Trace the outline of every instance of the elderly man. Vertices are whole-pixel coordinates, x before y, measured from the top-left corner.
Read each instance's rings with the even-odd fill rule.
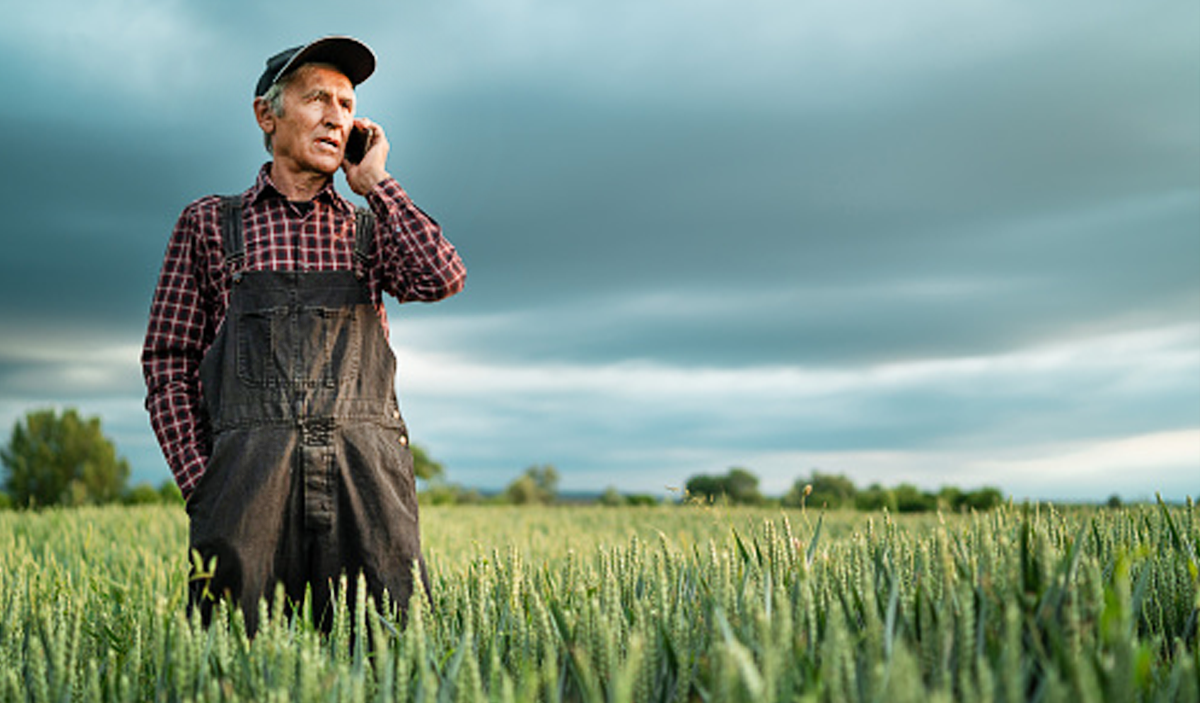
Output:
[[[273,159],[261,168],[255,184],[239,196],[210,196],[191,203],[181,214],[170,239],[152,304],[142,357],[150,421],[188,505],[191,549],[216,570],[192,575],[189,601],[209,621],[214,600],[225,596],[241,607],[251,634],[257,629],[257,603],[282,584],[291,608],[311,592],[314,617],[327,629],[331,598],[342,574],[353,584],[361,572],[372,595],[403,608],[414,590],[414,572],[429,587],[420,548],[412,457],[394,389],[395,360],[388,344],[383,292],[403,302],[441,300],[462,290],[466,271],[455,249],[387,171],[388,142],[382,127],[356,114],[355,87],[375,71],[375,56],[365,44],[348,37],[328,37],[271,56],[256,87],[253,111]],[[358,209],[336,192],[332,180],[338,170],[371,207]],[[363,143],[358,155],[346,153],[354,131]]]

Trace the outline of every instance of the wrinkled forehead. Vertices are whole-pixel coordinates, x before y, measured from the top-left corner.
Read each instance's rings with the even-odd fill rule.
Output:
[[[354,86],[350,79],[335,66],[330,64],[314,63],[307,63],[297,68],[289,78],[286,88],[302,94],[318,89],[329,91],[343,97],[353,98],[355,94]]]

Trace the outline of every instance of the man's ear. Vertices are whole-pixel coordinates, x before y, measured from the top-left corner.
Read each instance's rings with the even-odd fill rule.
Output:
[[[268,101],[260,97],[255,99],[253,106],[257,122],[265,134],[273,134],[276,127],[276,116]]]

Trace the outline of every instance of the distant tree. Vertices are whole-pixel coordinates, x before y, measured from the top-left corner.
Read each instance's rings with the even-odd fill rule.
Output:
[[[834,475],[814,472],[811,481],[813,488],[812,494],[808,497],[810,501],[818,501],[822,503],[828,503],[831,508],[848,506],[852,505],[857,494],[857,489],[854,483],[843,474]]]
[[[457,484],[451,484],[438,479],[429,482],[425,489],[417,493],[420,504],[437,505],[456,505],[477,504],[483,502],[483,496],[475,489],[469,489]]]
[[[655,496],[648,494],[623,494],[614,486],[608,486],[604,491],[597,499],[597,504],[609,507],[634,506],[654,506],[660,504],[660,500]]]
[[[183,505],[185,501],[177,484],[173,479],[165,479],[159,486],[158,491],[160,498],[160,502],[170,505],[174,504]]]
[[[601,505],[611,507],[622,506],[626,504],[626,499],[618,490],[615,486],[608,486],[599,498],[597,502]]]
[[[660,504],[660,500],[652,494],[629,494],[625,496],[625,504],[632,506],[656,506]]]
[[[705,474],[690,477],[685,485],[686,495],[692,498],[712,502],[726,495],[726,489],[723,479]]]
[[[433,459],[424,447],[415,443],[410,445],[410,450],[413,456],[415,477],[424,481],[424,488],[417,493],[420,504],[438,505],[476,504],[484,501],[482,496],[476,489],[468,489],[457,483],[449,483],[445,480],[446,472],[443,464]]]
[[[743,467],[732,467],[725,476],[700,475],[691,477],[686,484],[687,495],[714,503],[723,499],[735,504],[755,505],[762,503],[764,499],[758,488],[759,478]]]
[[[799,507],[836,509],[846,507],[853,507],[857,489],[852,481],[843,474],[833,475],[815,471],[809,480],[798,479],[782,500],[784,507]]]
[[[809,505],[808,497],[813,493],[813,489],[811,482],[805,479],[797,479],[789,490],[781,499],[781,506],[789,508],[807,508]],[[814,506],[820,509],[831,507],[827,504],[818,504]]]
[[[963,507],[965,500],[965,494],[961,489],[951,486],[946,486],[940,489],[936,497],[938,509],[949,512],[959,512]]]
[[[551,502],[557,498],[559,478],[559,474],[553,465],[545,464],[538,466],[528,467],[527,472],[534,480],[539,489],[547,498],[547,502]]]
[[[556,469],[551,465],[546,464],[530,467],[507,487],[504,494],[506,501],[515,504],[546,504],[554,502],[557,496],[557,488],[559,477]]]
[[[440,463],[432,459],[424,448],[417,444],[411,444],[410,449],[413,456],[414,470],[416,477],[427,481],[442,477],[445,473],[444,466]]]
[[[55,410],[32,411],[15,425],[8,445],[0,450],[0,457],[5,469],[4,487],[15,505],[22,507],[114,502],[122,496],[130,471],[128,462],[117,455],[115,446],[102,434],[99,417],[84,419],[72,408],[59,415]]]
[[[992,487],[986,487],[981,489],[967,493],[964,498],[964,504],[966,508],[977,511],[987,511],[998,507],[1002,505],[1004,501],[1002,492],[998,488]]]
[[[142,482],[129,489],[122,495],[121,502],[127,505],[141,505],[158,504],[162,502],[162,497],[157,489],[156,489],[148,483]]]
[[[883,487],[876,482],[856,495],[855,505],[858,510],[865,511],[877,511],[885,509],[895,512],[897,508],[896,496],[892,490]]]
[[[1118,509],[1123,506],[1123,502],[1119,494],[1113,494],[1106,500],[1106,507],[1113,509]]]
[[[758,488],[759,478],[745,468],[739,467],[732,467],[725,478],[727,489],[727,493],[735,504],[756,505],[763,502],[763,497]]]
[[[903,513],[920,512],[930,511],[936,509],[937,499],[933,494],[923,492],[915,485],[908,483],[902,483],[893,490],[896,504],[896,510]]]
[[[504,494],[506,502],[517,505],[537,504],[545,502],[533,478],[527,474],[523,474],[506,487]]]

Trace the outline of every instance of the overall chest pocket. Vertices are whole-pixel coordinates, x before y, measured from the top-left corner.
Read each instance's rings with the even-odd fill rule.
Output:
[[[355,307],[287,306],[240,313],[236,318],[237,370],[240,381],[252,387],[262,388],[281,387],[313,388],[322,387],[332,388],[357,376],[361,346],[362,321]]]

